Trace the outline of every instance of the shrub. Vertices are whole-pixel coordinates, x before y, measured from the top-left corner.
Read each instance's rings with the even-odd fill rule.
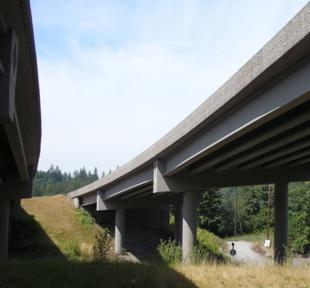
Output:
[[[195,264],[199,264],[206,261],[210,260],[210,251],[207,247],[202,244],[199,243],[193,247],[191,258],[191,263]]]
[[[78,222],[84,227],[88,229],[91,228],[95,221],[95,219],[91,216],[89,212],[82,208],[78,208],[76,213]]]
[[[193,248],[192,257],[192,262],[196,263],[207,262],[225,262],[225,258],[221,252],[220,251],[219,246],[224,244],[224,241],[208,231],[203,229],[198,229],[197,234],[197,245]]]
[[[66,255],[69,260],[78,260],[80,258],[81,254],[80,248],[78,242],[74,241],[71,241],[65,246],[64,251]]]
[[[101,262],[105,260],[106,260],[108,251],[110,248],[111,238],[108,233],[108,230],[105,230],[101,233],[97,233],[95,237],[96,237],[96,242],[93,248],[93,260],[97,262]]]
[[[169,238],[167,241],[161,239],[159,245],[157,246],[157,250],[163,262],[168,264],[177,263],[181,261],[182,259],[182,250],[180,246],[176,244],[176,241]]]

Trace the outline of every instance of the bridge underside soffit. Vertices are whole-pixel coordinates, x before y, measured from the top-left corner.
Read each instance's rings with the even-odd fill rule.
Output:
[[[306,98],[304,102],[269,122],[255,129],[212,153],[189,166],[182,171],[172,176],[162,176],[172,184],[170,190],[159,193],[154,193],[154,185],[153,181],[141,181],[145,178],[139,178],[142,184],[134,185],[122,193],[113,193],[107,199],[106,192],[97,191],[82,199],[82,205],[98,204],[98,196],[104,206],[104,211],[118,207],[126,208],[162,204],[162,201],[178,201],[178,193],[187,190],[202,190],[214,187],[220,187],[250,185],[273,183],[281,181],[301,181],[310,180],[310,99]]]
[[[193,179],[200,175],[221,175],[227,177],[236,175],[239,173],[246,175],[254,172],[262,174],[262,176],[267,174],[276,175],[277,171],[285,177],[284,171],[297,171],[302,167],[307,168],[310,163],[310,100],[309,100],[262,126],[250,132],[204,158],[195,163],[187,168],[188,177],[194,176]]]

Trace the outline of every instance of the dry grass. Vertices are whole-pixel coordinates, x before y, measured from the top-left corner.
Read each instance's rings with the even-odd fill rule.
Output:
[[[29,214],[34,216],[35,219],[53,242],[64,254],[67,247],[74,242],[78,244],[82,250],[91,250],[90,248],[95,242],[95,234],[102,230],[99,226],[95,224],[88,229],[85,229],[77,220],[76,210],[68,199],[63,195],[54,195],[56,196],[38,197],[34,197],[30,199],[23,199],[21,204],[23,209]]]
[[[227,265],[213,265],[177,265],[174,267],[176,271],[183,275],[194,283],[198,288],[210,287],[215,288],[234,287],[257,288],[261,287],[276,288],[290,287],[295,288],[310,288],[310,267],[298,267],[286,266],[282,267],[274,266],[266,266],[262,267],[242,265],[243,266]]]
[[[259,288],[263,287],[274,288],[306,288],[310,287],[310,267],[278,267],[274,266],[264,267],[221,265],[214,265],[210,264],[200,265],[181,265],[169,266],[153,264],[138,264],[127,262],[116,261],[103,263],[81,262],[57,261],[47,259],[43,260],[12,261],[4,265],[0,265],[0,287],[11,288],[57,288],[82,288],[86,287],[119,288],[135,288],[139,287],[144,288],[228,288],[242,287],[247,288]]]

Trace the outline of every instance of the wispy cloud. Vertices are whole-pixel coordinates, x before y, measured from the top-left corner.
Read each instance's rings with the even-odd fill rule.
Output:
[[[32,1],[39,66],[42,105],[43,127],[42,153],[39,167],[44,170],[53,162],[68,170],[72,170],[84,165],[105,170],[124,163],[150,145],[180,121],[202,102],[248,59],[308,1],[269,1],[267,6],[265,1],[88,1]]]

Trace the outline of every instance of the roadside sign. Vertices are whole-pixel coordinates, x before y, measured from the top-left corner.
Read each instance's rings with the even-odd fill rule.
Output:
[[[264,243],[264,247],[268,247],[269,249],[271,242],[270,244],[270,240],[268,239],[266,239]]]
[[[236,254],[236,250],[234,248],[234,243],[232,243],[232,249],[230,250],[230,254],[231,256],[235,256]]]

